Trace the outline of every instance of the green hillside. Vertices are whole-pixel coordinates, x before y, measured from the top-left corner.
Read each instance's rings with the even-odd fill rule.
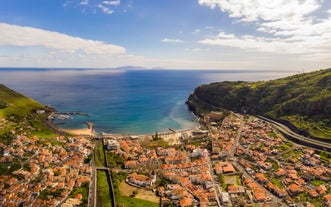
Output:
[[[55,134],[42,124],[42,119],[45,114],[38,114],[37,110],[41,109],[42,110],[47,109],[43,105],[30,98],[29,98],[18,93],[1,84],[0,85],[0,142],[9,142],[12,138],[14,134],[26,133],[32,135],[51,136]]]
[[[0,117],[4,118],[9,115],[13,115],[21,117],[23,117],[30,113],[33,109],[43,108],[43,106],[37,102],[16,92],[1,84],[0,85]]]
[[[279,79],[269,81],[251,82],[245,82],[241,81],[233,82],[219,82],[200,86],[195,89],[194,93],[190,95],[188,102],[189,107],[198,114],[202,113],[206,110],[212,110],[212,106],[218,107],[239,112],[245,112],[253,114],[257,114],[267,116],[278,120],[282,120],[291,124],[302,132],[306,132],[315,137],[326,138],[331,138],[331,69],[326,69],[309,73],[301,74]]]

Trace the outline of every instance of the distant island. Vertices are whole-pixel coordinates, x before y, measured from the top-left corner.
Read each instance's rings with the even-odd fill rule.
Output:
[[[227,81],[198,86],[189,97],[187,103],[189,107],[195,114],[200,115],[219,108],[238,112],[265,116],[283,123],[299,133],[311,137],[331,140],[331,69],[326,69],[307,73],[299,74],[284,78],[267,81],[249,82],[239,81],[231,82]]]

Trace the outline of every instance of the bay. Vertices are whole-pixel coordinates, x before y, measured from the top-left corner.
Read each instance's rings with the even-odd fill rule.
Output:
[[[185,104],[189,95],[198,85],[221,81],[230,81],[243,80],[247,81],[268,80],[283,77],[294,74],[295,72],[263,70],[265,71],[231,70],[135,70],[101,69],[78,69],[4,68],[0,68],[0,83],[36,100],[45,105],[50,105],[60,112],[82,112],[90,114],[90,116],[75,115],[69,120],[56,120],[56,122],[64,122],[60,127],[65,128],[82,128],[87,127],[82,123],[86,121],[94,122],[96,131],[110,133],[141,134],[167,131],[168,128],[181,129],[197,127],[194,117]]]

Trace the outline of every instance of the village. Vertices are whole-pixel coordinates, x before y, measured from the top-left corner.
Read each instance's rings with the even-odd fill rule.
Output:
[[[67,138],[63,136],[55,137],[50,140],[38,139],[38,137],[29,138],[23,135],[15,135],[13,142],[8,147],[0,142],[0,147],[3,153],[0,159],[0,164],[17,163],[11,165],[10,169],[14,167],[17,168],[9,174],[0,175],[0,206],[8,207],[25,206],[78,206],[85,202],[81,193],[72,194],[74,189],[82,188],[84,185],[88,190],[91,177],[92,167],[89,163],[88,159],[92,152],[93,146],[87,138],[79,136]]]
[[[141,146],[141,140],[134,137],[121,137],[106,139],[106,147],[109,153],[119,154],[127,160],[122,167],[128,171],[126,182],[134,186],[155,190],[157,195],[161,197],[161,206],[286,206],[331,206],[331,189],[330,182],[331,174],[330,155],[324,152],[315,150],[305,146],[298,145],[287,140],[274,128],[269,124],[255,117],[232,114],[224,118],[220,113],[212,113],[203,118],[207,129],[199,129],[181,133],[177,137],[180,142],[167,147],[155,146],[152,140],[149,146]],[[166,182],[157,182],[165,178]]]
[[[135,189],[144,189],[153,193],[159,200],[159,206],[264,206],[305,206],[309,207],[318,206],[331,206],[331,188],[330,184],[331,172],[330,154],[322,151],[288,141],[270,124],[256,117],[231,113],[226,116],[218,112],[212,112],[203,118],[203,126],[196,129],[140,136],[107,135],[102,137],[102,148],[108,159],[121,159],[122,161],[110,166],[105,166],[114,174],[124,172],[126,176],[124,183],[131,186]],[[60,136],[46,140],[21,134],[15,135],[11,145],[0,144],[1,151],[0,164],[17,163],[16,169],[9,174],[0,175],[0,206],[61,206],[65,207],[82,206],[93,206],[88,200],[93,198],[86,198],[75,189],[94,189],[96,176],[93,172],[98,169],[93,160],[93,156],[97,161],[95,141],[93,137],[75,136],[70,137]],[[137,193],[133,190],[132,197]],[[116,163],[112,160],[107,160],[111,163]],[[89,196],[94,195],[90,191]]]

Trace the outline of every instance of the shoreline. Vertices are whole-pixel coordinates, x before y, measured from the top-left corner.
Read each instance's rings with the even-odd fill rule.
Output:
[[[156,131],[152,132],[142,133],[133,133],[127,132],[111,133],[99,132],[95,131],[94,124],[94,123],[86,121],[82,122],[88,126],[85,128],[62,128],[58,125],[54,123],[52,117],[56,114],[62,114],[64,113],[59,113],[54,110],[54,111],[48,114],[43,118],[44,122],[49,128],[57,133],[62,134],[67,133],[75,135],[87,136],[91,136],[94,137],[98,135],[105,137],[133,136],[138,138],[145,137],[153,136],[156,133],[163,136],[165,139],[169,139],[173,138],[174,135],[179,136],[179,134],[186,132],[190,132],[199,129],[200,125],[198,121],[197,120],[197,116],[193,114],[195,118],[193,122],[198,123],[196,124],[198,125],[187,128],[180,129],[176,129],[168,128],[161,132]]]
[[[94,137],[98,134],[104,138],[124,137],[127,136],[135,137],[140,138],[151,137],[156,133],[154,132],[141,134],[133,133],[99,133],[95,131],[95,130],[88,127],[87,128],[73,129],[74,128],[68,129],[59,128],[62,132],[71,133],[69,134],[77,135],[90,136]],[[180,130],[170,131],[172,130],[162,132],[158,132],[158,135],[162,136],[162,139],[169,142],[177,142],[176,140],[180,137],[182,133],[190,133],[195,130],[199,130],[199,127],[192,127],[194,128],[178,129]]]
[[[69,133],[75,135],[93,136],[95,136],[95,134],[93,130],[86,128],[84,129],[60,129],[63,131],[67,133]]]
[[[75,135],[80,135],[91,136],[95,136],[96,134],[94,128],[94,124],[91,122],[85,122],[83,123],[87,125],[87,128],[75,129],[68,129],[58,128],[61,130],[68,133]]]
[[[55,109],[53,108],[51,109],[54,110],[49,113],[46,113],[42,120],[45,125],[51,130],[58,134],[63,135],[67,133],[75,135],[91,136],[95,136],[94,125],[92,122],[84,122],[87,126],[87,128],[73,129],[69,129],[61,128],[53,122],[53,118],[56,113],[57,113]]]

